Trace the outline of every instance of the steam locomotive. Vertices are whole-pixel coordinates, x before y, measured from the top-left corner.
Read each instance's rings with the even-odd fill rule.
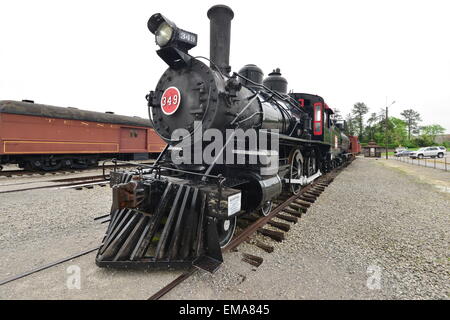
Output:
[[[169,65],[154,90],[147,95],[149,115],[155,130],[168,145],[154,164],[125,172],[112,172],[111,177],[113,200],[110,223],[96,258],[99,267],[123,267],[172,268],[194,266],[213,272],[223,263],[221,251],[232,239],[238,216],[256,212],[266,216],[272,209],[272,201],[284,191],[296,194],[306,185],[344,162],[351,156],[349,139],[343,132],[344,124],[332,120],[333,111],[319,95],[287,92],[287,81],[277,68],[265,78],[263,71],[252,63],[231,74],[229,62],[231,21],[235,14],[226,5],[214,5],[206,14],[210,20],[210,59],[191,56],[188,51],[197,44],[197,35],[179,28],[160,13],[153,14],[148,21],[148,27],[160,48],[156,54]]]

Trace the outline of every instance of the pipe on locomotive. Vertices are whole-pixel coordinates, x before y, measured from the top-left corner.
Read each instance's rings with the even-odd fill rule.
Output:
[[[208,10],[207,15],[210,20],[210,58],[211,62],[210,67],[213,68],[215,63],[222,73],[227,74],[232,70],[229,64],[230,48],[231,20],[233,19],[234,15],[233,11],[227,5],[215,5]]]

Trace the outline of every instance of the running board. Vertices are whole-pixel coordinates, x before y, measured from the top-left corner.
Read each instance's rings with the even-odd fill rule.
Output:
[[[309,177],[303,176],[299,179],[284,179],[284,182],[292,184],[298,184],[305,185],[309,184],[313,181],[323,175],[322,174],[319,169],[318,172],[313,175]]]

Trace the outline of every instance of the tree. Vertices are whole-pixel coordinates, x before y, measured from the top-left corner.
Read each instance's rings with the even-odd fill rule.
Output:
[[[347,113],[346,120],[345,118],[347,125],[347,133],[350,135],[354,136],[356,132],[355,129],[355,121],[350,112],[348,115]]]
[[[411,140],[411,132],[415,132],[417,130],[419,121],[422,121],[420,114],[412,109],[406,109],[408,110],[403,110],[400,115],[404,118],[407,125],[408,133],[408,140]]]
[[[440,134],[444,134],[445,132],[445,128],[444,128],[438,124],[434,124],[430,125],[421,127],[422,135],[421,133],[421,138],[423,138],[424,140],[428,140],[432,143],[430,144],[434,143],[436,136]]]
[[[375,126],[379,121],[380,117],[374,112],[375,113],[371,113],[371,114],[367,122],[368,122],[368,130],[370,137],[369,139],[372,140],[374,139],[374,134]]]
[[[368,108],[365,103],[362,102],[358,102],[354,104],[352,111],[353,116],[355,121],[357,125],[359,139],[361,142],[363,137],[364,123],[364,115],[368,113]]]
[[[399,145],[405,146],[407,142],[407,123],[401,119],[394,117],[389,117],[389,124],[388,126],[389,130],[388,134],[388,138],[390,138],[389,142],[396,145],[397,146],[401,146]]]

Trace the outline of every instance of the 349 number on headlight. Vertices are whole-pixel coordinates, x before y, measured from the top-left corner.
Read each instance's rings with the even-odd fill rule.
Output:
[[[181,99],[180,91],[175,87],[168,87],[164,92],[161,98],[161,108],[164,114],[167,115],[171,115],[176,112],[180,105]]]

